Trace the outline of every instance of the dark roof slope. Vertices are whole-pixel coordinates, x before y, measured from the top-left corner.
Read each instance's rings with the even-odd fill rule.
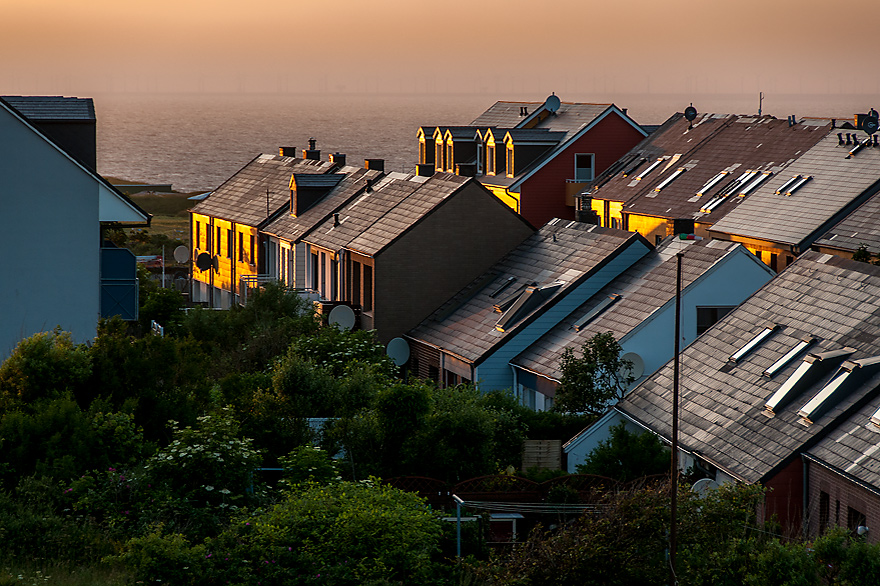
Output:
[[[880,254],[880,195],[875,194],[821,237],[815,241],[813,245],[828,247],[853,252],[863,245],[873,254]]]
[[[778,407],[773,418],[764,415],[765,405],[802,362],[803,355],[794,358],[771,378],[763,373],[806,337],[815,337],[815,343],[805,352],[816,353],[852,348],[851,361],[880,355],[880,305],[880,268],[826,254],[807,252],[740,306],[728,314],[681,353],[681,390],[680,441],[683,449],[700,452],[700,456],[729,473],[748,482],[764,481],[793,459],[798,452],[812,446],[828,430],[870,398],[880,380],[875,370],[866,369],[870,378],[844,390],[852,391],[837,398],[825,413],[814,415],[812,424],[805,425],[798,412],[833,376],[826,372],[796,393],[791,401]],[[671,435],[672,361],[631,392],[615,408],[668,439]],[[777,324],[780,328],[735,363],[727,360],[770,324]]]
[[[264,227],[263,231],[292,242],[298,241],[322,221],[342,207],[366,188],[366,179],[376,180],[383,174],[378,171],[352,167],[344,167],[337,172],[346,174],[344,178],[323,198],[298,216],[294,216],[289,213],[283,214]]]
[[[564,283],[553,295],[520,319],[521,322],[542,309],[547,302],[561,297],[580,284],[579,280],[612,255],[638,240],[645,241],[637,234],[575,222],[567,222],[558,219],[550,222],[508,254],[493,267],[457,294],[408,334],[412,338],[426,342],[473,362],[478,361],[486,352],[512,334],[511,330],[501,333],[494,327],[501,317],[494,306],[510,295],[532,283],[543,286],[556,282]]]
[[[79,120],[92,122],[96,120],[93,98],[64,97],[60,96],[1,96],[4,101],[30,120],[43,122],[48,121],[75,121]]]
[[[693,243],[683,248],[682,285],[685,289],[740,245],[716,240],[692,241],[671,240],[652,251],[610,283],[511,361],[511,363],[556,380],[560,379],[562,375],[559,365],[564,350],[569,347],[578,348],[598,333],[611,332],[619,342],[654,313],[675,298],[676,284],[676,255],[682,242]],[[620,295],[619,300],[578,331],[573,326],[611,296]]]
[[[264,154],[255,158],[215,190],[211,195],[194,206],[192,212],[224,219],[251,226],[257,226],[290,202],[290,178],[295,173],[326,173],[335,168],[334,163]],[[269,192],[267,207],[267,188]]]

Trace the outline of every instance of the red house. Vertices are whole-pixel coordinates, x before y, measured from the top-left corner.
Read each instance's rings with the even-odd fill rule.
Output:
[[[554,218],[575,219],[575,195],[588,183],[642,140],[648,133],[613,104],[567,103],[552,95],[543,102],[497,102],[467,126],[423,126],[418,130],[420,174],[428,175],[440,170],[467,176],[474,176],[500,199],[537,227]]]

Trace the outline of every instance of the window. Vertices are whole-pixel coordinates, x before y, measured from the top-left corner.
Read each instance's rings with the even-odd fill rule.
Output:
[[[450,172],[454,172],[454,145],[450,140],[446,145],[446,160],[447,170]]]
[[[227,257],[232,259],[234,255],[233,247],[234,243],[233,231],[231,229],[227,231]]]
[[[763,376],[772,377],[782,369],[798,355],[815,341],[815,338],[808,338],[800,341],[783,356],[767,369],[763,372]]]
[[[700,196],[704,195],[718,183],[722,180],[728,175],[728,171],[722,171],[708,181],[697,191],[696,195]]]
[[[255,239],[254,235],[249,235],[249,264],[255,264]]]
[[[435,143],[435,168],[437,171],[441,171],[445,169],[444,160],[444,152],[443,143],[444,142],[440,141]]]
[[[506,173],[508,177],[514,177],[514,149],[512,144],[509,144],[506,149]]]
[[[311,289],[315,291],[319,290],[319,257],[317,252],[311,252],[311,277],[310,281]]]
[[[747,185],[740,190],[739,196],[745,196],[756,188],[771,176],[773,172],[767,171],[759,173],[756,178]]]
[[[213,252],[211,238],[212,234],[210,228],[210,226],[206,224],[205,237],[205,249],[209,254]]]
[[[419,164],[426,164],[426,145],[424,139],[419,141]]]
[[[337,291],[337,282],[338,260],[331,257],[330,266],[330,287],[329,296],[330,300],[334,301],[338,300]]]
[[[594,154],[575,154],[575,182],[588,182],[594,180]]]
[[[697,335],[701,334],[710,328],[734,308],[734,306],[721,306],[713,307],[710,306],[706,307],[696,307],[697,329]]]
[[[822,533],[828,528],[830,519],[830,498],[829,494],[823,491],[820,491],[819,502],[819,532]]]
[[[327,283],[326,282],[327,259],[327,255],[324,251],[319,254],[320,258],[320,263],[319,272],[320,276],[319,281],[319,291],[322,296],[326,298]]]
[[[352,294],[351,298],[354,305],[361,305],[361,264],[356,261],[352,261]]]
[[[479,176],[479,174],[483,174],[484,168],[484,146],[482,143],[478,143],[476,147],[477,151],[476,160],[476,172]]]
[[[221,253],[222,239],[222,231],[219,225],[216,229],[216,239],[215,246],[216,244],[215,254],[219,255]]]
[[[573,328],[578,332],[591,322],[613,304],[619,300],[621,296],[617,294],[613,294],[604,299],[591,310],[573,324]]]
[[[487,146],[487,159],[486,163],[487,169],[486,175],[495,175],[496,170],[495,159],[495,148],[494,144]]]
[[[363,308],[364,311],[373,311],[373,267],[365,264],[363,266],[363,289],[364,293]]]
[[[195,225],[195,237],[194,248],[201,248],[200,222],[196,220]]]
[[[439,368],[430,364],[428,367],[428,376],[429,380],[431,380],[435,382],[439,382]]]
[[[861,526],[867,526],[866,515],[852,507],[847,507],[847,527],[854,535],[857,534],[858,528]]]
[[[768,337],[772,333],[777,330],[779,326],[775,324],[767,326],[751,339],[747,344],[742,347],[729,358],[730,361],[735,363],[739,361]]]
[[[244,246],[243,233],[239,232],[238,235],[238,262],[244,262]]]

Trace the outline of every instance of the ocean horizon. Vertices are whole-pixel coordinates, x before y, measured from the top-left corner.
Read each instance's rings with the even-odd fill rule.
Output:
[[[325,161],[330,153],[345,152],[349,164],[359,165],[367,158],[386,159],[386,170],[412,172],[417,160],[416,130],[423,125],[466,125],[497,100],[541,102],[547,96],[476,94],[242,94],[103,94],[95,97],[98,144],[98,170],[102,175],[147,183],[171,183],[176,191],[211,191],[251,160],[262,153],[278,154],[278,147],[307,148],[308,139],[314,137]],[[617,104],[640,124],[658,124],[693,103],[699,112],[743,114],[758,114],[759,102],[758,94],[623,94],[558,95],[563,101]],[[852,120],[854,114],[880,106],[878,95],[840,94],[765,94],[761,113],[778,117],[818,117]]]

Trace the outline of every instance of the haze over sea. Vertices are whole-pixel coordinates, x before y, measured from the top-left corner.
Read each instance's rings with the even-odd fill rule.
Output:
[[[108,94],[95,97],[98,132],[98,170],[102,175],[152,183],[172,183],[176,191],[212,190],[260,153],[278,154],[278,146],[305,148],[310,137],[315,137],[323,159],[335,151],[347,154],[349,164],[362,165],[365,158],[385,158],[387,171],[412,171],[417,158],[416,130],[422,125],[466,125],[497,100],[541,101],[547,96],[529,95],[424,95],[342,94],[319,95],[211,94]],[[758,95],[597,94],[593,95],[559,95],[563,101],[614,103],[640,124],[660,124],[674,113],[682,111],[692,102],[699,112],[757,114]],[[806,95],[764,95],[763,113],[779,117],[822,117],[852,120],[853,114],[880,107],[879,96],[842,94]]]

